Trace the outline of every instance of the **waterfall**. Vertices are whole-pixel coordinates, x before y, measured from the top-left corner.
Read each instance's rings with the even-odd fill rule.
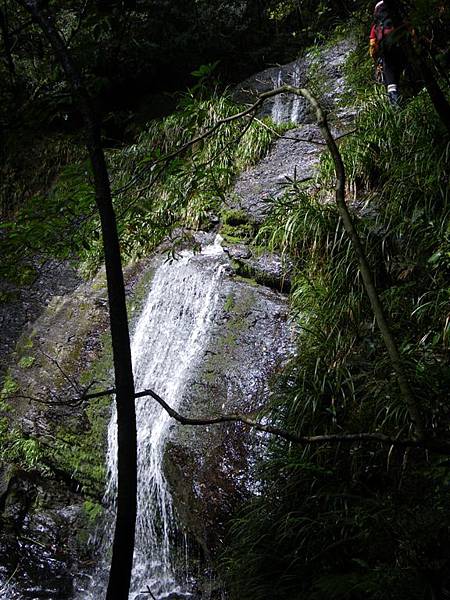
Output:
[[[272,107],[271,116],[273,121],[278,124],[287,123],[300,123],[303,117],[305,102],[300,96],[289,94],[280,94],[275,97]],[[302,83],[302,77],[299,63],[295,63],[292,68],[292,71],[287,72],[282,69],[279,69],[275,78],[272,78],[272,83],[274,88],[280,87],[286,83],[295,87],[300,87]]]
[[[300,123],[301,117],[303,116],[302,112],[305,102],[303,98],[296,95],[291,97],[292,102],[291,109],[291,115],[290,120],[294,123]],[[296,87],[301,87],[301,78],[300,65],[297,63],[294,68],[292,76],[293,86]]]
[[[288,107],[288,102],[286,102],[285,94],[278,94],[275,98],[272,108],[272,112],[271,116],[273,121],[278,124],[289,122]],[[277,74],[276,79],[273,79],[273,85],[274,89],[282,86],[284,82],[283,81],[283,74],[280,68]]]
[[[186,250],[177,261],[163,263],[155,272],[150,291],[132,337],[131,345],[136,391],[152,388],[176,410],[180,404],[187,379],[202,357],[217,303],[223,268],[222,249],[219,240],[196,255]],[[149,589],[157,600],[170,597],[190,596],[187,578],[174,563],[174,542],[176,531],[170,493],[163,471],[164,447],[172,421],[165,411],[150,398],[136,400],[138,447],[138,510],[136,528],[136,537],[130,600],[140,599],[140,593]],[[114,408],[109,428],[108,468],[109,478],[105,499],[108,505],[113,508],[117,489],[117,454],[116,417]],[[83,599],[101,600],[105,591],[91,590],[91,596],[84,595]],[[110,538],[103,546],[111,546],[113,526],[105,537]],[[151,598],[148,594],[141,598]]]

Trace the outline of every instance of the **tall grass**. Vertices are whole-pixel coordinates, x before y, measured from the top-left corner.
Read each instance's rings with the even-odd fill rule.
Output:
[[[226,95],[212,93],[206,97],[187,93],[181,98],[177,111],[165,119],[151,121],[134,144],[106,151],[110,173],[122,251],[124,260],[142,256],[151,251],[168,235],[208,227],[211,214],[219,212],[226,192],[237,173],[255,162],[267,151],[273,136],[269,128],[257,122],[231,122],[222,126],[212,135],[170,160],[164,160],[165,156],[174,153],[190,140],[209,130],[218,120],[240,111]],[[0,237],[0,244],[4,260],[1,270],[6,276],[12,275],[17,278],[17,265],[27,259],[33,262],[35,255],[46,256],[72,257],[87,276],[92,275],[103,261],[99,219],[96,215],[91,171],[87,162],[73,162],[52,171],[52,180],[40,192],[23,203],[14,220],[1,226],[7,234]]]
[[[393,599],[449,597],[450,547],[449,460],[367,444],[342,444],[300,448],[274,440],[262,472],[263,490],[232,522],[225,561],[233,597],[237,599]],[[367,98],[356,123],[357,133],[339,143],[348,176],[348,197],[415,395],[421,406],[430,435],[448,435],[450,410],[445,399],[450,388],[448,363],[450,299],[449,208],[448,202],[449,144],[426,95],[421,93],[399,112],[391,108],[377,90]],[[363,289],[352,249],[329,196],[335,175],[330,157],[323,155],[315,196],[295,184],[275,204],[258,238],[294,261],[292,309],[299,331],[298,352],[275,389],[269,418],[280,426],[306,434],[381,431],[396,435],[408,435],[410,422]]]
[[[115,206],[120,217],[120,232],[123,251],[126,257],[140,256],[152,249],[169,233],[178,227],[193,230],[209,226],[210,214],[219,212],[226,192],[237,173],[263,156],[272,141],[273,135],[268,129],[257,122],[232,122],[222,125],[215,134],[195,144],[187,151],[166,162],[164,156],[172,153],[193,139],[210,129],[219,120],[238,112],[238,107],[226,96],[216,94],[206,99],[187,94],[180,103],[177,112],[161,121],[153,121],[139,137],[137,143],[124,149],[110,152],[108,157],[116,195]],[[128,186],[130,179],[135,180],[134,185]]]

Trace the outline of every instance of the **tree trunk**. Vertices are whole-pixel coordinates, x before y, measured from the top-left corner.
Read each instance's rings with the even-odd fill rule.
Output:
[[[100,216],[106,269],[115,380],[118,430],[118,487],[116,523],[110,572],[106,600],[128,600],[133,556],[136,513],[137,474],[136,461],[136,425],[133,376],[123,274],[115,213],[113,208],[109,177],[101,141],[101,132],[100,123],[94,112],[89,95],[73,62],[69,52],[63,40],[53,23],[52,15],[36,0],[17,0],[33,17],[42,29],[63,69],[77,99],[86,127],[87,137],[86,141],[93,170],[96,201]]]
[[[410,48],[408,54],[409,54],[408,58],[413,63],[413,67],[417,70],[419,76],[423,81],[435,109],[450,135],[450,105],[435,76],[426,59],[418,54],[418,50],[414,48]]]

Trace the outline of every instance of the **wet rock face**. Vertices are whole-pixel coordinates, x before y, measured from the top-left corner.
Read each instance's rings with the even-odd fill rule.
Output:
[[[291,353],[291,334],[287,319],[286,297],[266,288],[229,277],[221,292],[221,308],[216,315],[209,343],[200,369],[189,381],[181,409],[181,413],[194,417],[236,413],[249,413],[262,407],[268,401],[271,378]],[[208,556],[220,545],[228,519],[242,500],[255,492],[256,478],[254,467],[258,454],[264,451],[264,441],[241,424],[229,424],[195,427],[174,426],[165,456],[166,471],[174,499],[175,508],[184,526],[192,534]]]
[[[256,101],[258,95],[284,85],[290,85],[296,87],[303,86],[306,80],[309,65],[307,61],[300,59],[278,67],[272,67],[252,76],[237,86],[234,95],[234,100],[239,104],[250,104]],[[260,112],[260,117],[269,116],[281,123],[295,122],[299,123],[304,121],[308,112],[306,103],[302,98],[297,99],[283,94],[265,101]]]
[[[38,471],[28,465],[18,468],[15,457],[10,462],[0,460],[0,598],[11,600],[37,599],[60,600],[73,597],[73,579],[92,559],[88,538],[94,524],[84,506],[87,490],[89,502],[99,502],[103,491],[101,483],[80,475],[83,471],[96,466],[95,461],[102,465],[106,443],[106,431],[110,410],[96,413],[98,434],[94,447],[83,446],[86,434],[92,425],[84,410],[93,408],[88,403],[66,404],[60,402],[75,398],[84,387],[77,380],[82,373],[86,374],[90,364],[97,359],[102,349],[101,335],[105,331],[108,321],[105,275],[102,271],[90,283],[80,283],[72,289],[74,282],[63,270],[58,273],[62,280],[49,288],[38,318],[21,329],[10,360],[8,376],[15,386],[11,398],[2,398],[11,408],[0,414],[9,424],[9,431],[17,430],[18,443],[25,439],[38,439],[42,444],[43,456]],[[64,454],[72,442],[64,442],[65,436],[76,441],[80,451],[91,451],[92,464],[86,465],[87,459],[77,466],[70,462],[71,454]],[[127,288],[131,294],[142,274],[139,265],[128,269],[126,274]],[[99,373],[100,377],[106,376],[111,367],[106,356],[105,373]],[[1,593],[7,581],[8,585],[5,597]],[[31,398],[43,399],[45,403],[35,402]],[[16,393],[31,399],[15,397]]]
[[[0,346],[0,375],[4,370],[7,364],[8,358],[25,327],[29,326],[44,310],[54,296],[60,296],[70,293],[79,285],[81,280],[72,267],[65,261],[50,260],[42,267],[36,270],[36,277],[32,283],[19,287],[7,284],[3,281],[0,285],[0,292],[5,296],[6,301],[0,303],[0,324],[2,331]]]
[[[293,351],[285,292],[289,290],[289,266],[269,252],[257,253],[245,243],[226,243],[229,260],[211,333],[200,368],[191,376],[180,412],[192,417],[251,412],[265,406],[270,395],[271,381]],[[87,547],[86,537],[76,535],[76,530],[87,531],[82,510],[83,497],[55,478],[0,468],[0,581],[6,581],[13,575],[21,591],[8,590],[6,600],[41,598],[60,600],[71,597],[74,573],[81,569]],[[236,423],[205,427],[183,427],[174,423],[165,455],[165,472],[170,484],[176,511],[184,528],[196,541],[207,557],[212,556],[220,545],[229,518],[244,499],[257,492],[256,461],[265,451],[266,438]],[[90,334],[105,327],[106,297],[104,285],[80,286],[71,299],[67,297],[80,283],[67,265],[48,264],[42,276],[20,299],[18,311],[0,312],[0,323],[5,324],[6,340],[0,349],[3,356],[12,351],[21,334],[25,336],[12,375],[30,395],[38,394],[58,381],[60,389],[67,391],[67,384],[55,365],[35,350],[38,346],[59,361],[66,371],[78,374],[81,367],[94,359],[99,350],[96,336]],[[263,113],[281,122],[294,121],[298,126],[278,138],[267,158],[238,177],[227,202],[229,209],[241,211],[257,227],[269,213],[274,199],[282,193],[289,179],[306,180],[314,176],[322,141],[304,101],[281,96],[264,104]],[[236,92],[236,101],[252,102],[258,94],[286,82],[299,87],[315,76],[314,57],[308,56],[283,67],[269,69],[245,81]],[[336,132],[351,119],[351,112],[336,108],[336,99],[344,89],[342,65],[352,43],[342,41],[319,56],[321,75],[329,84],[323,88],[324,103],[338,119]],[[78,417],[80,430],[85,426],[83,413],[62,407],[56,414],[32,402],[15,407],[17,420],[28,435],[52,436],[59,425],[69,418]],[[198,596],[204,598],[220,597],[220,582],[206,591],[206,581],[201,581]],[[204,246],[211,242],[211,234],[200,234],[195,241]],[[21,359],[35,359],[32,368],[19,364]],[[217,217],[212,217],[212,226],[217,225]]]
[[[282,135],[274,144],[268,155],[256,165],[245,171],[237,178],[233,192],[228,201],[229,207],[233,210],[245,211],[254,223],[260,224],[270,212],[274,199],[283,194],[285,188],[291,181],[308,182],[315,176],[320,153],[324,150],[324,140],[312,114],[304,99],[281,95],[264,101],[261,116],[270,116],[276,123],[291,123],[299,125]],[[329,113],[335,135],[342,133],[355,114],[350,108],[339,108],[339,101],[345,91],[345,80],[343,72],[345,61],[352,47],[351,40],[345,40],[314,54],[309,54],[298,60],[276,69],[272,68],[259,73],[242,83],[235,91],[235,100],[244,103],[253,103],[259,94],[284,84],[310,87],[317,96],[323,108]]]
[[[40,440],[46,466],[41,465],[38,473],[25,457],[12,457],[11,462],[0,460],[0,583],[0,587],[10,579],[17,590],[9,589],[7,599],[43,598],[58,600],[71,597],[73,573],[76,563],[86,553],[78,543],[79,539],[77,532],[86,528],[81,522],[83,511],[83,495],[76,492],[80,487],[68,466],[59,466],[54,460],[52,450],[58,441],[59,431],[74,422],[80,431],[87,425],[82,405],[73,406],[60,404],[61,400],[73,398],[77,390],[71,384],[98,351],[98,337],[105,324],[105,292],[101,275],[90,284],[81,283],[74,273],[60,264],[58,268],[52,264],[49,273],[37,282],[30,305],[31,314],[40,313],[34,321],[9,330],[9,343],[15,342],[7,377],[13,385],[10,398],[7,393],[2,399],[10,409],[2,412],[0,417],[7,419],[10,432],[17,431],[16,443],[20,445],[25,440]],[[26,305],[19,303],[19,316]],[[32,397],[42,399],[44,403],[32,401]],[[26,287],[21,293],[28,294]],[[47,283],[49,288],[41,289]]]
[[[291,286],[291,269],[292,265],[288,258],[283,259],[278,255],[274,253],[266,251],[255,253],[249,246],[242,244],[236,245],[224,245],[224,250],[231,260],[231,267],[236,275],[253,279],[257,283],[268,287],[278,292],[289,293]]]
[[[271,382],[282,365],[294,352],[287,317],[287,297],[280,292],[288,292],[290,288],[289,265],[278,256],[267,251],[257,252],[245,243],[235,243],[222,244],[230,260],[230,269],[236,276],[228,279],[221,292],[221,309],[217,314],[202,366],[188,384],[181,412],[192,417],[251,412],[265,406],[270,396]],[[186,530],[192,534],[208,558],[219,548],[230,517],[244,500],[257,492],[258,483],[255,465],[265,450],[266,439],[243,426],[229,423],[216,426],[190,428],[174,425],[165,456],[165,469],[173,496],[175,508]],[[321,133],[303,99],[280,96],[264,103],[261,116],[268,115],[278,123],[295,122],[297,127],[288,131],[275,142],[267,157],[238,177],[226,203],[231,214],[240,215],[256,230],[270,212],[274,201],[292,180],[313,182],[320,154],[325,149]],[[333,132],[336,136],[344,130],[351,114],[337,109],[337,103],[344,90],[343,65],[351,46],[351,42],[344,41],[317,54],[313,54],[280,68],[271,68],[250,78],[237,88],[235,98],[238,102],[252,103],[260,93],[286,83],[296,86],[315,85],[321,87],[321,105],[334,113]]]
[[[321,133],[316,125],[303,125],[288,132],[275,142],[269,154],[255,166],[245,171],[237,178],[233,192],[228,201],[230,209],[246,212],[252,221],[258,224],[263,222],[271,209],[274,199],[283,194],[286,186],[291,180],[302,181],[309,181],[314,175],[317,167],[318,157],[323,148]]]
[[[330,111],[336,109],[339,100],[345,90],[345,80],[343,72],[343,66],[347,57],[353,46],[352,40],[343,40],[331,46],[322,48],[320,52],[310,52],[289,64],[272,67],[252,76],[237,86],[234,92],[234,100],[241,104],[252,104],[257,99],[258,95],[284,85],[311,88],[320,98],[322,106]],[[295,123],[299,124],[313,121],[314,117],[305,99],[289,95],[281,95],[265,100],[259,116],[270,116],[276,123]],[[344,113],[338,116],[344,117]]]
[[[64,600],[72,597],[73,583],[74,557],[81,562],[87,558],[83,536],[87,537],[87,520],[77,497],[41,477],[38,473],[28,472],[18,472],[11,478],[7,492],[2,496],[2,542],[0,546],[0,580],[6,582],[11,578],[14,582],[4,597],[10,600],[19,600],[43,598],[50,600]]]

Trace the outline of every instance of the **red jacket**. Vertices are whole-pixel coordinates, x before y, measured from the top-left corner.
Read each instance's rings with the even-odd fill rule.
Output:
[[[375,40],[379,42],[386,36],[394,31],[394,27],[390,16],[385,5],[384,0],[376,4],[374,12],[374,20],[371,27],[370,36],[370,40]]]

